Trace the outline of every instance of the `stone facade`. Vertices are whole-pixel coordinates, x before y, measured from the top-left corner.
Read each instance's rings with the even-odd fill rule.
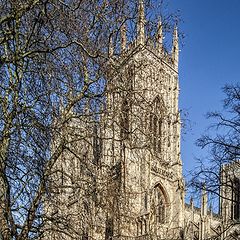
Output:
[[[113,56],[109,64],[109,71],[106,101],[106,112],[102,116],[96,127],[86,126],[94,133],[94,137],[89,141],[93,143],[93,151],[79,152],[86,161],[80,165],[74,156],[66,156],[65,167],[66,171],[71,171],[81,183],[80,192],[62,192],[57,198],[62,204],[61,211],[70,216],[68,220],[73,228],[70,235],[62,233],[53,233],[48,235],[52,239],[134,239],[138,240],[149,239],[210,239],[223,239],[227,236],[222,234],[226,221],[219,215],[212,213],[208,208],[207,193],[203,190],[200,208],[194,207],[193,203],[185,204],[185,190],[180,153],[180,134],[181,124],[178,103],[179,90],[178,73],[178,57],[179,52],[177,27],[173,32],[172,53],[165,52],[163,45],[163,35],[160,21],[156,40],[154,44],[146,42],[144,30],[144,9],[143,2],[139,1],[138,33],[136,41],[126,46],[126,29],[123,25],[121,32],[122,54],[117,57]],[[228,201],[222,202],[225,219],[230,219]],[[54,207],[49,206],[47,211],[53,213]],[[77,180],[69,185],[77,184]],[[221,189],[227,193],[227,189]]]

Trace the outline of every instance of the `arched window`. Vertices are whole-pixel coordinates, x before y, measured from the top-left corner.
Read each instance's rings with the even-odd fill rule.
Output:
[[[154,190],[155,190],[155,208],[156,218],[156,222],[161,224],[165,223],[166,219],[166,200],[161,188],[160,188],[159,184],[158,186],[156,186]]]
[[[126,70],[125,74],[127,78],[125,82],[126,83],[125,88],[123,92],[121,107],[120,128],[121,126],[120,134],[122,139],[129,139],[130,129],[130,118],[132,102],[133,88],[135,76],[135,68],[133,64],[129,64]]]
[[[163,129],[162,124],[163,126],[163,121],[164,105],[162,100],[157,96],[154,100],[152,104],[152,112],[150,113],[149,126],[149,130],[151,135],[151,139],[153,150],[159,153],[161,153],[162,149],[162,139]]]

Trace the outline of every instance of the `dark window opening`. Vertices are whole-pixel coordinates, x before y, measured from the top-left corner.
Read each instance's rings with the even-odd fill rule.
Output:
[[[161,190],[159,186],[155,188],[155,202],[156,218],[156,222],[160,224],[161,224],[165,223],[166,219],[166,203],[165,198],[162,191]]]
[[[161,118],[159,121],[158,117],[151,114],[150,117],[150,122],[149,129],[151,134],[152,144],[153,150],[159,153],[161,153],[162,149],[162,122]]]
[[[88,236],[88,231],[86,230],[83,231],[82,240],[88,240],[89,239]]]
[[[235,177],[233,181],[232,194],[232,219],[236,220],[240,220],[240,179],[236,178]]]
[[[160,97],[156,97],[152,104],[153,110],[152,108],[152,113],[150,113],[149,124],[149,129],[151,141],[151,144],[154,151],[160,153],[162,152],[162,139],[163,131],[162,133],[163,127],[163,111],[164,113],[163,106],[163,102],[158,98]]]
[[[112,239],[113,235],[114,227],[113,222],[113,218],[109,218],[107,217],[106,221],[105,236],[105,240],[109,240]]]
[[[148,204],[148,197],[147,193],[145,193],[144,200],[144,206],[145,210],[147,210]]]

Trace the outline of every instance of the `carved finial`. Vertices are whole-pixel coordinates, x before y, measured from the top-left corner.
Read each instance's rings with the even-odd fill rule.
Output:
[[[126,48],[127,41],[126,32],[126,25],[124,22],[120,29],[121,39],[121,52],[125,52]]]
[[[157,43],[157,50],[160,54],[162,52],[163,48],[163,34],[162,23],[161,18],[158,23],[158,27],[156,39]]]
[[[145,28],[144,30],[145,24],[145,20],[144,9],[144,5],[143,0],[139,0],[138,12],[138,16],[137,31],[137,43],[140,44],[144,44],[145,40]]]
[[[175,68],[178,70],[179,53],[179,48],[178,37],[178,33],[177,26],[175,26],[173,36],[172,52],[172,57]]]
[[[202,216],[206,216],[207,214],[208,198],[207,196],[206,185],[204,181],[202,188],[201,204],[201,214]]]

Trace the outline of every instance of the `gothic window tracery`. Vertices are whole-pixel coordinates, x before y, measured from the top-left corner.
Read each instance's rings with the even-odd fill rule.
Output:
[[[155,198],[154,196],[155,204],[156,221],[156,222],[160,224],[161,224],[165,223],[166,219],[166,200],[162,190],[159,185],[157,186],[156,186],[154,190],[155,190]]]
[[[123,139],[127,139],[129,138],[130,128],[130,114],[132,98],[134,81],[135,73],[135,69],[134,65],[129,65],[127,69],[126,70],[126,74],[127,78],[125,82],[124,92],[124,96],[122,96],[121,111],[120,124],[121,128],[121,132],[120,132],[122,140]]]
[[[162,149],[162,143],[163,125],[163,118],[164,108],[162,99],[158,98],[160,97],[158,95],[154,100],[152,104],[152,112],[150,113],[149,126],[149,130],[151,135],[151,139],[153,150],[156,152],[161,153]]]

